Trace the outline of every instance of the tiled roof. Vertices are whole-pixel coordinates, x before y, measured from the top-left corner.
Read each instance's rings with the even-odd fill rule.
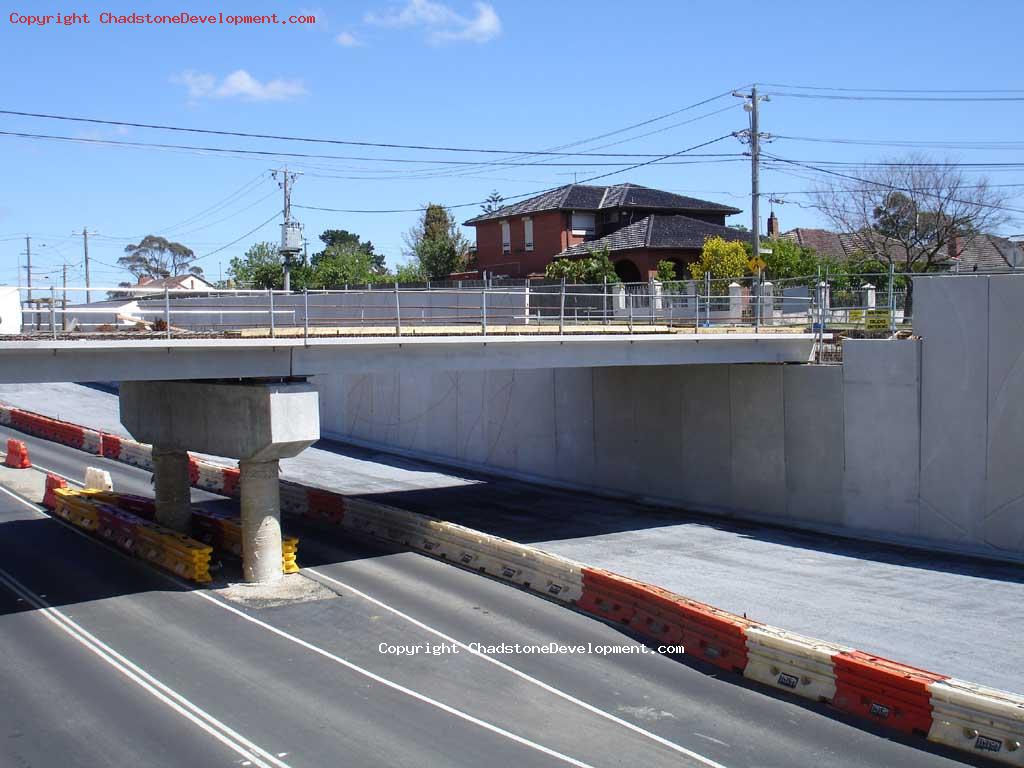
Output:
[[[641,248],[669,249],[702,248],[707,237],[720,236],[727,240],[743,240],[749,236],[743,231],[702,221],[685,216],[654,214],[601,238],[573,246],[560,253],[557,257],[573,257],[584,256],[607,247],[610,252]]]
[[[960,251],[959,271],[998,271],[1024,267],[1024,244],[993,235],[983,234],[962,239],[959,245],[950,244],[949,253]],[[826,230],[800,228],[783,233],[781,237],[813,249],[819,254],[845,261],[858,253],[871,253],[865,235],[856,233],[838,233]],[[954,268],[957,261],[950,259],[934,263]]]
[[[1024,243],[1014,242],[1002,237],[987,234],[972,237],[961,245],[959,271],[1001,271],[1024,268]],[[951,261],[951,265],[956,263]]]
[[[734,207],[633,184],[623,184],[608,186],[593,186],[574,184],[565,186],[475,217],[463,223],[468,226],[482,222],[550,210],[599,210],[613,208],[629,208],[716,212],[728,215],[741,212]]]

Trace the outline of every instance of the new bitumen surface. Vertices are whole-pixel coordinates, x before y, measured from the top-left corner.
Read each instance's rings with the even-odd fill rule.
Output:
[[[1024,693],[1024,645],[1019,640],[1024,623],[1024,570],[1021,566],[853,540],[706,516],[480,475],[324,440],[294,459],[282,461],[283,476],[313,485],[368,497],[503,536],[665,587],[683,595],[799,633],[844,644],[944,674]],[[0,385],[0,401],[87,425],[124,433],[117,416],[117,397],[109,391],[73,385]]]

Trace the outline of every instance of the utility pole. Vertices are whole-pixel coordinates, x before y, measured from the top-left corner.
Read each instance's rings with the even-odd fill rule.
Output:
[[[769,134],[761,134],[759,128],[759,102],[770,100],[768,96],[758,96],[756,83],[749,93],[735,92],[731,95],[744,99],[744,108],[749,114],[749,130],[735,133],[739,138],[744,136],[749,140],[751,160],[751,220],[752,262],[756,267],[756,285],[755,327],[759,328],[761,311],[760,303],[762,276],[761,261],[759,210],[759,173],[760,139],[769,138]]]
[[[86,303],[91,303],[91,292],[88,290],[91,285],[90,272],[90,264],[88,246],[88,238],[90,234],[98,234],[95,232],[90,233],[84,226],[81,233],[83,240],[84,265],[86,292]],[[73,236],[79,233],[72,233]]]
[[[27,281],[27,302],[30,306],[32,299],[32,276],[31,253],[31,237],[26,234],[25,239],[26,248],[25,252],[27,263],[26,267]]]
[[[290,172],[286,166],[282,169],[275,169],[271,171],[275,181],[280,173],[281,180],[279,184],[283,190],[284,201],[281,245],[279,251],[283,259],[283,287],[286,292],[290,291],[290,276],[292,260],[302,249],[302,228],[300,223],[291,221],[291,188],[300,173],[296,172]]]
[[[61,324],[63,332],[67,330],[67,273],[68,265],[65,261],[62,266],[62,313]]]

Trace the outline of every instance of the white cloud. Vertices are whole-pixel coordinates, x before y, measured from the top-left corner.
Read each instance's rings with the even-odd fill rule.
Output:
[[[428,41],[436,44],[461,41],[484,43],[500,35],[502,28],[501,22],[493,6],[485,2],[474,2],[475,16],[464,16],[445,4],[431,0],[408,0],[406,5],[380,13],[368,12],[363,18],[367,24],[389,27],[421,27],[425,29]]]
[[[172,77],[172,82],[184,85],[188,92],[189,98],[193,100],[206,99],[223,99],[238,98],[250,101],[282,101],[292,99],[306,94],[307,90],[301,80],[293,79],[277,78],[263,82],[259,81],[244,69],[237,69],[218,81],[215,75],[188,70]]]
[[[346,31],[336,35],[335,42],[343,47],[359,47],[363,45],[363,42],[352,33],[347,31]]]

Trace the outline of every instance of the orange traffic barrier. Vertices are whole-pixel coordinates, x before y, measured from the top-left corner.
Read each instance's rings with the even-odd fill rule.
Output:
[[[53,490],[59,488],[67,488],[67,482],[62,478],[52,473],[47,473],[45,481],[45,490],[43,498],[43,505],[49,509],[53,510],[57,505],[57,500]]]
[[[859,651],[846,651],[832,656],[836,679],[836,693],[832,704],[839,709],[882,724],[902,732],[927,736],[932,726],[931,684],[949,678]]]
[[[28,468],[32,466],[29,457],[27,448],[24,442],[12,438],[7,440],[7,451],[5,461],[6,466],[12,468]]]
[[[583,611],[629,626],[639,634],[663,645],[685,646],[685,652],[721,668],[742,673],[747,665],[746,628],[758,623],[658,588],[604,570],[584,567],[583,571],[583,594],[576,603]]]

